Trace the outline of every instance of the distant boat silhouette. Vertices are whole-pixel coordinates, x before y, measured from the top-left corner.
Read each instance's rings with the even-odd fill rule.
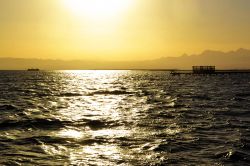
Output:
[[[27,69],[27,71],[40,71],[40,69],[36,68],[29,68],[31,69]]]

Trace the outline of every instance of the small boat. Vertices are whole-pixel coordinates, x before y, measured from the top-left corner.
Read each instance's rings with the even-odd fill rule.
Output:
[[[27,69],[27,71],[40,71],[40,69],[36,68],[30,68],[32,69]]]
[[[176,71],[176,70],[171,70],[170,73],[172,75],[181,75],[177,72]]]

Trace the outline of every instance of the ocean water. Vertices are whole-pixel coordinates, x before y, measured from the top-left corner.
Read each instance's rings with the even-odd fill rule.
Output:
[[[166,71],[43,71],[39,72],[17,71],[0,71],[0,165],[88,165],[230,165],[250,165],[250,75],[246,74],[201,76],[172,76]]]

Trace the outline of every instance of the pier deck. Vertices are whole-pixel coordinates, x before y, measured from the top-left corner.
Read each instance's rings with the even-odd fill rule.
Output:
[[[194,70],[174,70],[176,71],[171,71],[171,75],[218,75],[233,74],[250,74],[250,70],[217,70],[213,72],[209,73],[196,73],[192,71]]]

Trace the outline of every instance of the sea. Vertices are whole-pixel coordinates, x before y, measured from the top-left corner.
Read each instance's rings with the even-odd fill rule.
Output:
[[[195,165],[241,166],[250,165],[250,74],[202,75],[188,75],[172,76],[169,71],[92,70],[82,71],[0,71],[0,165],[14,166],[22,165],[26,166],[41,165],[46,166],[83,165],[97,166],[102,165],[135,166],[145,165],[156,166],[173,165],[188,166]]]

